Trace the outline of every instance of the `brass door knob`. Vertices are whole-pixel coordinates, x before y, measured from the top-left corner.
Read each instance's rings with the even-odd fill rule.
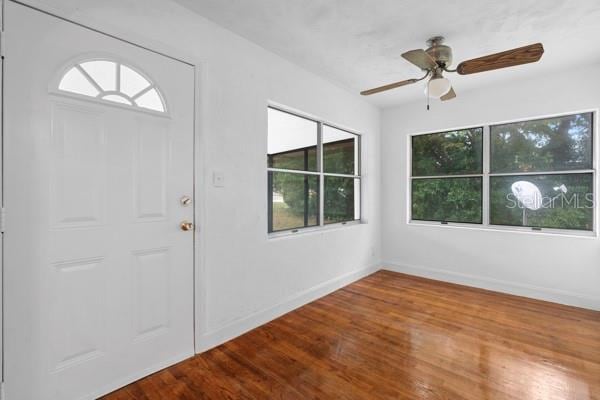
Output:
[[[180,229],[184,231],[188,231],[193,230],[194,226],[192,222],[184,221],[180,223]]]

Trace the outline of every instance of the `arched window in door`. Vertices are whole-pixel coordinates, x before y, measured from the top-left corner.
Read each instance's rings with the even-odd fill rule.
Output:
[[[113,60],[101,59],[94,59],[80,62],[68,69],[60,79],[58,89],[61,91],[94,98],[102,100],[163,113],[167,111],[163,97],[154,83],[142,73],[132,67]]]

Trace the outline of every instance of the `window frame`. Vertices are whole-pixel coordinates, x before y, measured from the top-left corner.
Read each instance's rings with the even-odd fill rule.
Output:
[[[598,108],[594,108],[514,119],[501,121],[487,122],[439,130],[414,133],[407,136],[407,147],[406,151],[407,167],[406,180],[407,184],[406,199],[406,223],[415,226],[423,226],[505,232],[540,235],[557,235],[588,238],[597,238],[599,223],[598,201],[599,189],[597,169],[599,153],[598,143],[600,143],[596,138],[598,126]],[[472,129],[478,127],[483,127],[483,149],[482,156],[483,168],[482,175],[451,175],[419,177],[413,177],[419,179],[453,177],[472,177],[481,176],[483,189],[482,196],[482,223],[443,222],[412,219],[412,138],[416,136],[447,132],[465,129]],[[529,227],[505,225],[495,225],[490,223],[490,190],[491,176],[508,176],[580,174],[592,174],[594,204],[592,211],[592,223],[593,229],[589,231],[585,230],[550,228]],[[491,173],[491,126],[569,116],[576,114],[588,114],[591,113],[591,125],[592,169],[586,169],[542,172]]]
[[[485,170],[485,153],[484,126],[475,125],[475,126],[466,127],[459,129],[454,129],[432,132],[410,135],[409,146],[409,186],[408,190],[410,194],[409,197],[409,217],[410,221],[432,223],[444,225],[453,224],[482,226],[485,222],[484,211],[484,184],[485,178],[484,174]],[[466,222],[444,221],[421,219],[412,219],[412,188],[414,180],[441,179],[459,179],[461,178],[480,178],[481,180],[481,222]],[[413,138],[417,136],[425,136],[437,134],[442,134],[462,130],[471,130],[474,129],[481,129],[482,136],[481,147],[482,166],[481,173],[463,174],[458,174],[452,173],[444,175],[431,175],[413,176],[413,164],[412,153]]]
[[[92,52],[78,55],[62,65],[56,72],[52,78],[48,86],[48,93],[52,95],[68,99],[80,100],[92,104],[106,106],[139,113],[148,114],[167,119],[171,119],[171,112],[169,104],[165,94],[159,84],[146,71],[130,60],[109,53],[101,52]],[[164,111],[159,111],[144,107],[116,102],[104,99],[98,96],[89,96],[74,92],[63,90],[59,88],[62,78],[72,69],[77,67],[81,68],[81,64],[91,61],[107,61],[117,63],[117,79],[120,79],[120,70],[119,66],[123,65],[137,73],[147,80],[150,84],[149,89],[145,88],[143,91],[155,89],[161,101]],[[115,94],[120,94],[120,92],[115,91]]]
[[[362,155],[362,134],[350,129],[335,124],[288,108],[283,106],[269,103],[266,110],[272,109],[317,123],[317,142],[316,146],[317,166],[316,171],[286,169],[269,167],[268,159],[269,155],[266,150],[267,160],[267,233],[269,238],[292,235],[303,233],[333,229],[339,228],[345,226],[359,224],[363,223],[363,192]],[[318,177],[319,184],[318,199],[318,208],[317,225],[271,231],[273,214],[270,172],[277,172],[297,174],[303,176],[310,175]],[[325,176],[359,179],[359,218],[345,221],[339,221],[325,224],[324,199]],[[357,137],[357,157],[355,169],[358,173],[354,175],[324,172],[323,129],[324,125],[339,130]]]

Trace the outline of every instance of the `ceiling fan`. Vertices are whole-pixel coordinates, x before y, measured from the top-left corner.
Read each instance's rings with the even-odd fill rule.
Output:
[[[426,50],[418,49],[403,53],[402,57],[425,72],[423,77],[416,79],[409,79],[362,91],[361,95],[370,95],[418,82],[429,78],[425,90],[428,97],[438,98],[443,101],[449,100],[457,96],[449,80],[443,76],[443,72],[456,72],[461,75],[465,75],[536,62],[540,59],[544,51],[542,44],[538,43],[501,52],[461,62],[456,69],[448,69],[452,62],[452,49],[443,43],[445,38],[441,36],[435,36],[427,41],[428,48]]]

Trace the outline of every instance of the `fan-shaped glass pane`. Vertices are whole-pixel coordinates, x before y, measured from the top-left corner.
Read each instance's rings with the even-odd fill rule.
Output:
[[[152,110],[158,111],[160,112],[164,112],[164,107],[161,99],[157,91],[153,88],[139,97],[135,101],[138,106]]]
[[[165,107],[162,97],[154,84],[134,69],[117,61],[105,60],[90,60],[78,64],[73,67],[61,78],[58,88],[60,90],[127,105],[137,108],[142,108],[165,113]]]
[[[116,62],[97,60],[82,63],[81,66],[100,87],[105,91],[112,91],[116,90]]]
[[[91,96],[94,97],[98,95],[98,91],[89,81],[77,68],[73,67],[63,76],[60,82],[59,87],[60,90],[71,92],[87,96]]]
[[[101,97],[105,100],[130,105],[132,104],[129,100],[119,95],[113,94],[109,95],[108,95]]]
[[[145,78],[135,71],[125,65],[121,65],[120,72],[120,91],[129,96],[133,97],[144,89],[151,85]]]

